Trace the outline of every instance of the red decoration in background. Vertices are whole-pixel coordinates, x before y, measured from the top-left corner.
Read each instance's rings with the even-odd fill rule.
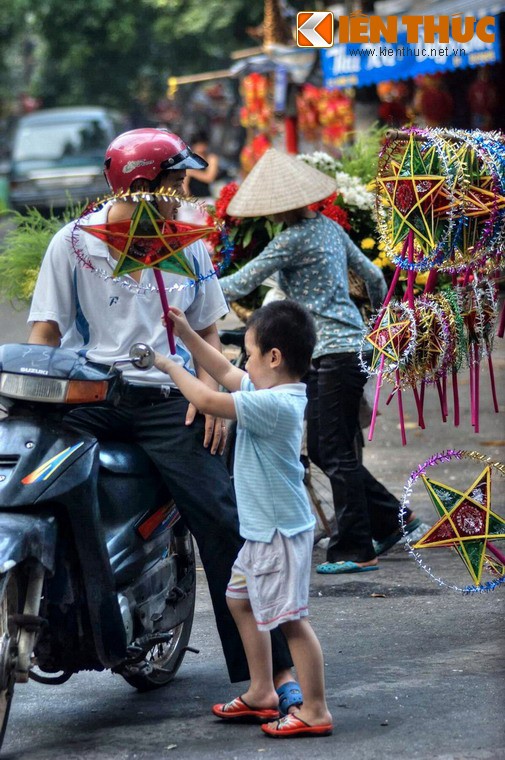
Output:
[[[422,75],[415,77],[415,82],[418,88],[413,101],[414,110],[422,116],[428,126],[441,126],[449,123],[454,109],[454,101],[452,96],[445,88],[443,76],[435,74],[436,75]]]
[[[399,126],[404,124],[407,120],[407,115],[406,104],[409,94],[409,86],[404,82],[385,81],[378,84],[376,88],[380,103],[378,110],[379,119],[384,123]]]
[[[216,216],[221,219],[224,219],[228,205],[238,190],[239,185],[235,182],[230,182],[224,186],[221,190],[219,197],[216,201],[215,206],[216,212]],[[236,218],[228,216],[226,220],[237,222]]]
[[[476,78],[469,87],[467,95],[468,102],[471,110],[472,127],[484,130],[489,130],[496,126],[495,119],[498,112],[499,104],[500,100],[497,88],[491,80],[491,70],[487,67],[483,67],[477,70]]]
[[[260,130],[268,130],[273,117],[273,109],[268,101],[269,85],[268,78],[258,73],[251,73],[242,80],[241,90],[243,97],[244,105],[240,110],[240,121],[242,126],[246,127],[254,127]]]
[[[352,103],[351,99],[338,90],[330,90],[305,84],[297,96],[298,127],[307,139],[314,140],[320,137],[325,145],[332,147],[338,147],[343,143],[353,128],[354,122]]]
[[[264,134],[260,133],[253,138],[251,142],[244,146],[240,154],[240,159],[241,165],[245,173],[250,172],[253,167],[261,157],[271,146],[271,140]]]

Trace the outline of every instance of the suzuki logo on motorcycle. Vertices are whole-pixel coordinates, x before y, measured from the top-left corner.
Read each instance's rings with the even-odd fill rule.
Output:
[[[29,368],[25,367],[21,367],[20,372],[43,375],[49,375],[49,371],[47,370],[39,369],[31,367]]]
[[[77,450],[85,443],[81,442],[71,447],[68,447],[41,465],[35,470],[21,480],[21,483],[25,485],[31,484],[49,479],[60,466]]]

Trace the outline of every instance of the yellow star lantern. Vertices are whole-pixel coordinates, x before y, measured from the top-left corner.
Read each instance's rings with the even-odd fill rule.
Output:
[[[436,247],[438,240],[436,230],[439,217],[444,214],[446,206],[441,204],[439,197],[441,193],[446,204],[448,193],[445,187],[447,177],[437,171],[434,150],[430,149],[423,155],[415,139],[411,136],[400,161],[390,160],[389,172],[379,176],[377,182],[382,204],[391,210],[387,226],[390,249],[394,249],[397,244],[406,238],[410,229],[414,233],[415,239],[421,250],[427,253]]]
[[[408,318],[402,318],[392,306],[388,305],[376,326],[364,339],[373,346],[373,355],[371,363],[371,370],[376,372],[382,362],[382,356],[397,366],[402,359],[406,357],[408,348],[412,341],[412,321]]]
[[[451,547],[455,549],[465,564],[475,584],[480,585],[485,560],[492,565],[503,556],[489,542],[505,539],[505,519],[491,510],[491,467],[487,466],[479,475],[472,485],[463,492],[422,475],[422,479],[434,506],[441,518],[411,548],[416,549],[427,549],[439,547]],[[488,558],[488,553],[495,555]]]
[[[441,320],[439,314],[435,309],[434,305],[426,303],[423,308],[417,308],[417,337],[414,361],[415,365],[414,369],[426,376],[434,376],[442,363],[448,349],[447,339],[443,332]]]

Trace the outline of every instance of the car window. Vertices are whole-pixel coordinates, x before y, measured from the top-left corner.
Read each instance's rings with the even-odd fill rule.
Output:
[[[95,158],[100,161],[110,140],[110,135],[106,125],[98,120],[82,120],[82,121],[24,125],[19,129],[14,146],[13,157],[15,161],[25,161],[42,159],[57,160],[73,159],[78,157]]]

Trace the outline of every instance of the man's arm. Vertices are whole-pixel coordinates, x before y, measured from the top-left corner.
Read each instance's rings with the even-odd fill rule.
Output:
[[[162,371],[170,375],[187,400],[199,409],[201,413],[228,419],[236,419],[235,405],[233,399],[229,394],[220,392],[212,389],[200,379],[193,376],[185,369],[168,358],[156,353],[155,366]]]
[[[33,344],[54,346],[55,347],[59,347],[61,342],[61,334],[57,323],[53,321],[39,321],[33,323],[28,340],[28,343]]]
[[[221,352],[221,345],[217,328],[215,324],[206,330],[194,332],[189,335],[189,342],[185,341],[186,345],[197,363],[197,375],[205,383],[205,376],[210,377],[229,391],[239,390],[245,372],[232,364]],[[211,387],[211,383],[206,383]]]
[[[197,407],[205,416],[205,431],[203,444],[205,448],[209,448],[211,454],[217,453],[222,454],[225,448],[227,435],[227,428],[220,418],[219,412],[208,412],[191,402],[186,415],[186,425],[193,424]],[[220,353],[221,345],[217,329],[215,323],[197,333],[190,328],[185,318],[181,312],[182,324],[186,329],[184,341],[187,347],[192,351],[186,340],[187,334],[197,343],[203,354],[211,354],[223,367],[225,362],[228,369],[233,366]],[[212,376],[193,354],[199,380],[211,391],[220,396],[225,395],[217,393],[219,379]]]

